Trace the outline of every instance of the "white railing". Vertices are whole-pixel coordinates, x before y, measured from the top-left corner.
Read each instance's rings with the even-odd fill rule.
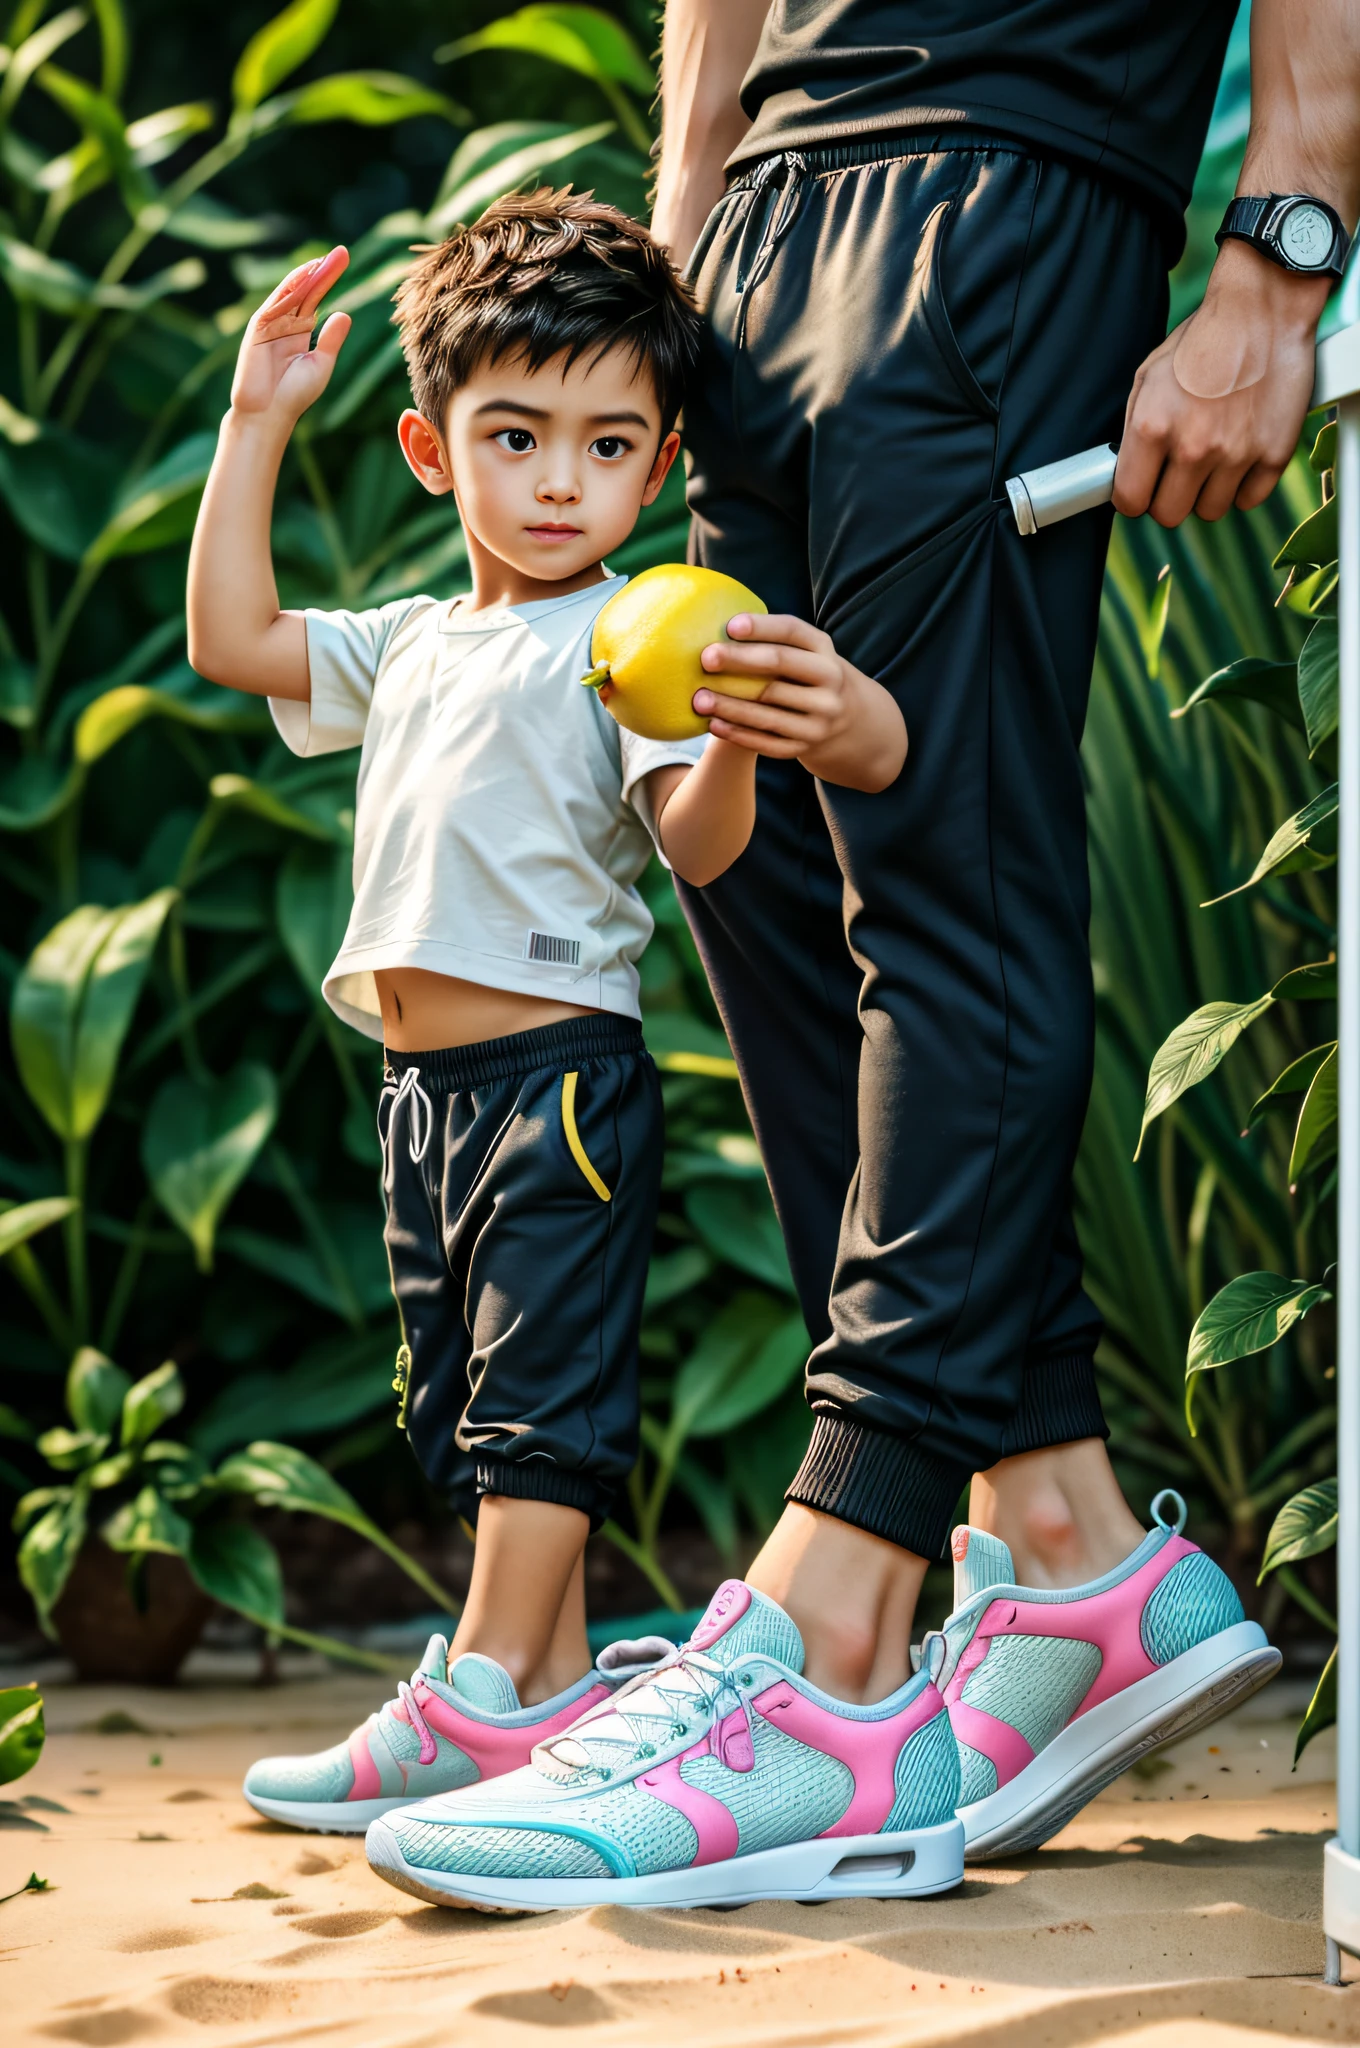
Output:
[[[1327,1948],[1326,1982],[1341,1982],[1341,1950],[1360,1956],[1360,1257],[1360,943],[1354,943],[1360,931],[1360,320],[1330,335],[1318,348],[1314,402],[1339,407],[1336,483],[1339,501],[1340,759],[1340,826],[1338,912],[1339,1147],[1337,1400],[1339,1513],[1337,1549],[1338,1675],[1337,1714],[1337,1833],[1324,1850],[1324,1926]]]

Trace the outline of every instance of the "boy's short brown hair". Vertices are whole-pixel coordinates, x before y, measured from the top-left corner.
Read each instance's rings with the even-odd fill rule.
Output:
[[[690,294],[663,250],[640,224],[592,195],[543,188],[498,199],[472,225],[458,228],[445,242],[425,250],[395,296],[397,323],[416,407],[441,427],[452,395],[483,364],[515,358],[534,371],[558,357],[596,359],[618,344],[625,346],[654,382],[665,434],[673,426],[697,359],[700,322]]]

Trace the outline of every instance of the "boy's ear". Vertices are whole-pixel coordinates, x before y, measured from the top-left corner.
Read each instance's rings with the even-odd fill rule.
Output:
[[[649,506],[654,502],[664,483],[681,445],[680,434],[673,428],[662,441],[642,496],[642,506]]]
[[[409,408],[401,414],[397,429],[398,439],[408,466],[427,491],[435,495],[445,495],[454,489],[453,480],[443,440],[428,420],[419,411]]]

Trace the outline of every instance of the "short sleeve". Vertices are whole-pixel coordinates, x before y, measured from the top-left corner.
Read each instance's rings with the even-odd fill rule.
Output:
[[[293,753],[307,757],[361,745],[377,678],[393,633],[412,610],[412,600],[405,601],[361,613],[309,609],[304,612],[310,680],[310,701],[269,698],[269,708],[279,734]]]
[[[652,814],[645,785],[646,777],[656,769],[669,766],[692,768],[701,757],[707,742],[707,733],[688,740],[674,742],[647,740],[620,727],[623,800],[632,806],[661,852],[656,822]]]

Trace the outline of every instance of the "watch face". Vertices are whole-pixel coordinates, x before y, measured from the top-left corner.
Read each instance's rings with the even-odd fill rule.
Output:
[[[1330,255],[1333,239],[1332,224],[1318,206],[1303,201],[1285,212],[1276,229],[1276,238],[1282,252],[1291,263],[1302,269],[1317,269],[1325,265]]]

